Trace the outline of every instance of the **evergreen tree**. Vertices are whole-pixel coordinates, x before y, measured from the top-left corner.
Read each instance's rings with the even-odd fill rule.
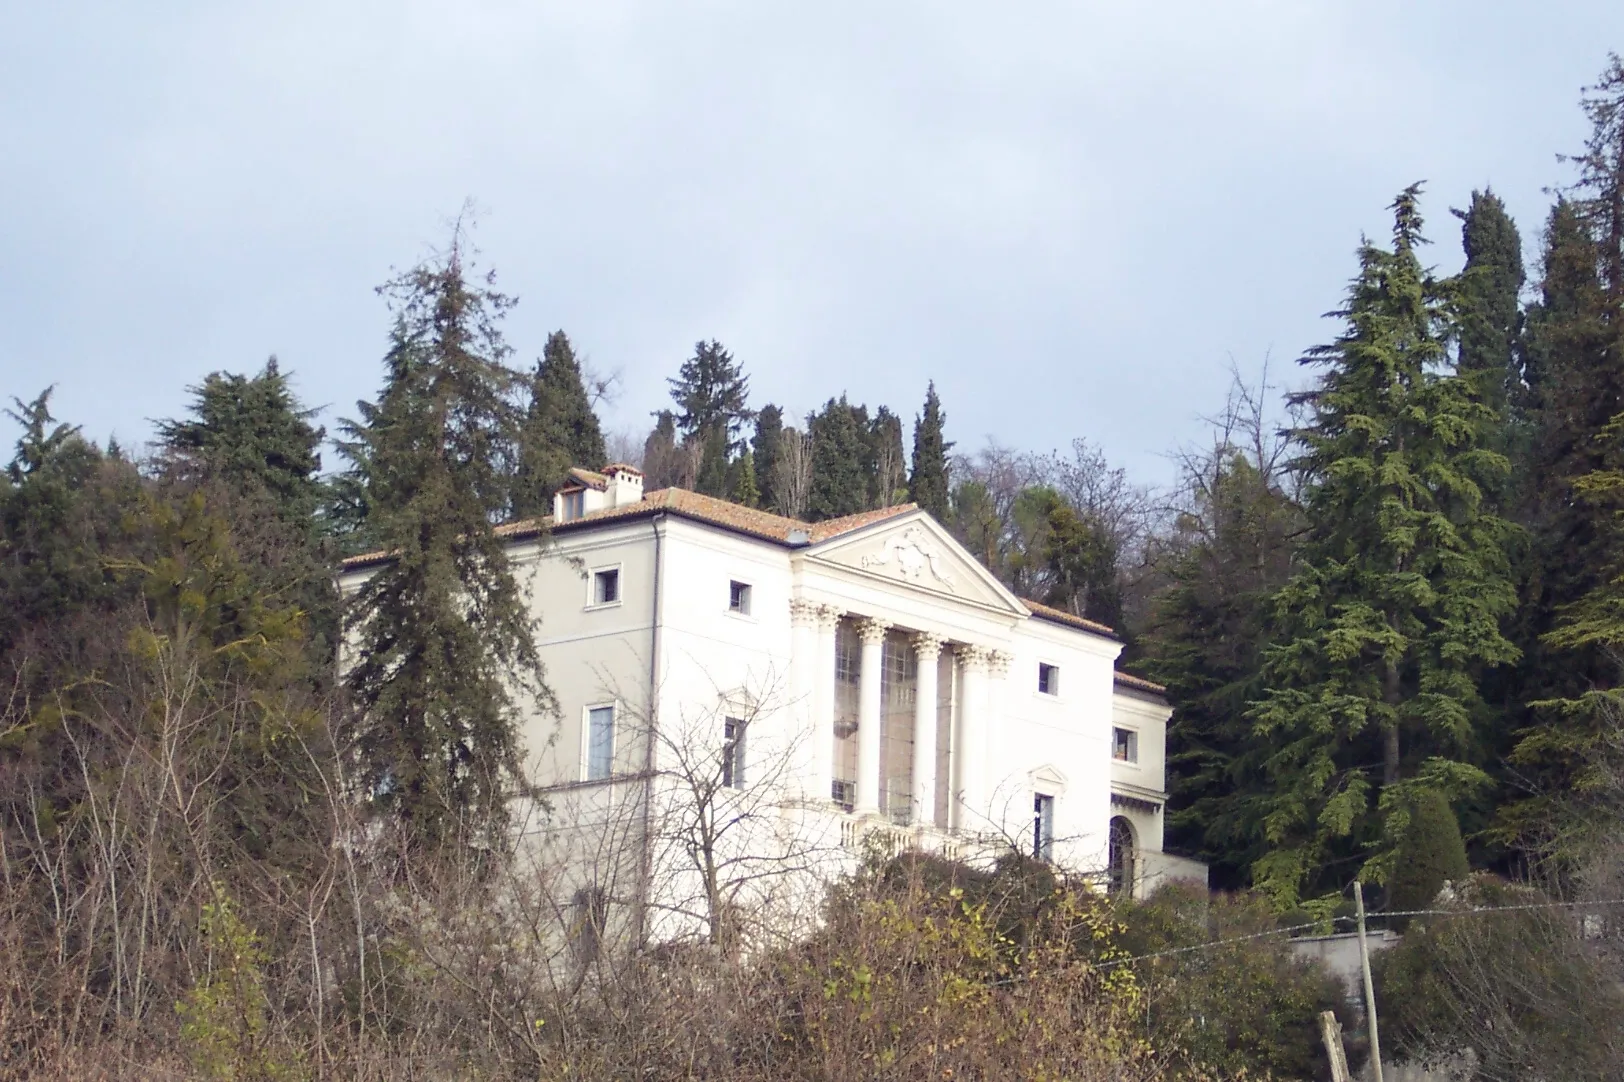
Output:
[[[908,498],[940,521],[947,522],[950,514],[948,463],[947,453],[953,445],[943,439],[945,417],[932,380],[928,387],[922,414],[917,416],[908,486]]]
[[[1443,794],[1431,789],[1416,793],[1405,809],[1407,820],[1389,888],[1389,908],[1398,911],[1412,911],[1430,907],[1446,883],[1463,881],[1471,870],[1456,815]]]
[[[1500,834],[1567,866],[1583,849],[1594,828],[1582,810],[1594,789],[1605,782],[1609,741],[1624,697],[1617,659],[1624,636],[1624,406],[1624,67],[1614,55],[1599,85],[1588,89],[1582,104],[1593,125],[1579,164],[1579,185],[1553,211],[1547,232],[1541,297],[1529,318],[1538,491],[1544,496],[1535,514],[1537,576],[1530,589],[1523,626],[1535,637],[1522,688],[1534,709],[1510,758],[1525,794],[1499,811]]]
[[[573,465],[595,470],[607,464],[604,438],[584,383],[581,367],[563,330],[551,333],[529,382],[530,401],[519,438],[519,464],[513,511],[517,517],[551,514],[553,496]]]
[[[865,471],[871,479],[869,506],[875,509],[893,506],[906,500],[906,464],[904,455],[901,419],[884,406],[879,406],[869,424],[866,436]]]
[[[807,517],[813,522],[857,513],[867,509],[870,484],[863,467],[865,450],[866,410],[859,415],[860,407],[851,407],[843,394],[839,400],[829,399],[822,411],[808,416],[807,425],[812,444],[812,472]]]
[[[285,522],[307,526],[312,524],[322,497],[319,448],[326,431],[309,423],[317,411],[301,407],[274,356],[257,376],[249,377],[219,371],[208,375],[202,385],[190,389],[193,399],[190,419],[159,422],[158,434],[166,459],[166,471],[172,475],[215,478],[236,489],[247,488],[267,494],[277,515]]]
[[[1272,464],[1224,443],[1207,459],[1189,463],[1190,506],[1177,519],[1156,570],[1169,583],[1153,602],[1144,642],[1150,676],[1166,685],[1175,708],[1167,735],[1168,791],[1167,844],[1198,855],[1210,864],[1212,885],[1220,890],[1246,886],[1251,865],[1267,851],[1260,829],[1272,786],[1261,768],[1260,753],[1264,748],[1246,715],[1248,702],[1262,695],[1261,671],[1268,598],[1289,578],[1300,512],[1271,471]]]
[[[646,485],[649,491],[675,486],[681,487],[690,482],[684,478],[683,453],[677,442],[676,420],[673,411],[663,410],[656,413],[656,423],[644,443],[643,464]]]
[[[1097,523],[1091,522],[1062,500],[1056,499],[1046,514],[1046,537],[1042,552],[1047,581],[1043,599],[1045,603],[1112,627],[1121,626],[1122,602],[1117,568],[1118,554],[1114,538]]]
[[[1461,374],[1479,377],[1484,401],[1501,417],[1507,416],[1508,404],[1520,387],[1522,316],[1519,297],[1525,278],[1520,234],[1499,197],[1491,191],[1473,192],[1468,210],[1454,212],[1462,221],[1462,238],[1466,261],[1459,283],[1459,332],[1458,367]]]
[[[1482,667],[1514,662],[1517,653],[1498,625],[1515,604],[1504,553],[1514,529],[1484,509],[1482,487],[1505,473],[1505,458],[1479,445],[1483,422],[1492,415],[1469,381],[1446,371],[1445,287],[1425,273],[1415,252],[1422,238],[1416,185],[1395,200],[1394,250],[1364,244],[1337,342],[1314,349],[1304,361],[1325,367],[1317,386],[1301,396],[1312,418],[1296,435],[1301,444],[1309,528],[1295,574],[1275,598],[1276,643],[1265,656],[1265,695],[1252,707],[1259,737],[1271,745],[1265,768],[1276,787],[1263,824],[1270,851],[1254,865],[1254,878],[1282,904],[1294,904],[1303,890],[1338,889],[1357,872],[1360,857],[1373,853],[1366,875],[1391,875],[1407,802],[1425,788],[1456,796],[1481,785],[1488,779],[1473,763],[1483,718],[1476,678]]]
[[[751,452],[753,459],[752,469],[759,489],[760,507],[777,509],[782,501],[778,488],[779,462],[782,451],[783,415],[780,407],[769,403],[758,412]]]
[[[752,508],[760,506],[761,496],[756,477],[753,456],[745,453],[737,460],[731,485],[730,497],[733,502]]]
[[[725,498],[727,494],[728,465],[741,445],[738,435],[744,423],[755,416],[748,408],[748,378],[729,352],[716,340],[696,342],[694,355],[683,364],[677,377],[669,380],[671,395],[678,408],[674,421],[683,434],[685,445],[696,448],[699,465],[695,485],[696,491]]]
[[[471,279],[464,268],[459,234],[444,257],[419,265],[381,288],[396,316],[382,394],[361,423],[347,423],[348,453],[368,492],[369,527],[389,556],[353,597],[348,620],[355,655],[345,679],[356,710],[360,782],[378,810],[391,815],[415,844],[432,850],[461,841],[503,846],[508,800],[522,778],[517,729],[524,696],[550,708],[532,635],[533,620],[494,525],[512,503],[511,465],[520,419],[510,397],[519,379],[504,363],[509,353],[497,323],[513,301],[494,290],[492,278]]]

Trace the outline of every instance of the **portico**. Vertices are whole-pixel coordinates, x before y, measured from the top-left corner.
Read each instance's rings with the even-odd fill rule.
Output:
[[[989,734],[995,724],[1011,654],[993,645],[958,640],[939,630],[906,626],[906,616],[851,612],[836,604],[796,598],[791,601],[793,694],[807,746],[805,798],[826,800],[859,817],[882,818],[896,825],[972,831],[987,817],[985,763]]]

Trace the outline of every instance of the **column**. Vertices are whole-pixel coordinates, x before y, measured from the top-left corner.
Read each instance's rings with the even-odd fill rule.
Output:
[[[1013,837],[1030,832],[1031,798],[1024,788],[1019,792],[1012,792],[1005,784],[1007,777],[1002,768],[1004,762],[993,754],[993,749],[1002,745],[1000,737],[1005,731],[1004,712],[1004,694],[1006,681],[1013,655],[1005,651],[993,649],[988,651],[988,679],[983,729],[981,784],[986,812],[1001,831],[1007,833],[1013,824],[1016,828]],[[1010,824],[1009,813],[1013,810],[1020,823]]]
[[[881,752],[883,645],[891,624],[883,620],[868,618],[859,622],[858,631],[862,645],[860,664],[857,785],[854,811],[859,814],[878,814],[882,771]]]
[[[925,826],[934,825],[936,778],[938,663],[943,641],[938,635],[922,632],[913,636],[912,644],[916,654],[917,673],[912,774],[913,785],[914,823]]]
[[[791,651],[789,672],[790,720],[786,737],[795,779],[802,799],[828,798],[827,783],[821,791],[817,788],[818,746],[812,676],[817,660],[817,605],[796,597],[790,601],[791,635]]]
[[[827,801],[832,798],[833,761],[835,742],[834,728],[835,692],[836,631],[841,613],[839,609],[829,605],[815,605],[816,637],[815,663],[810,675],[812,708],[812,722],[810,756],[812,766],[809,789],[813,799]]]
[[[958,715],[953,751],[954,778],[953,787],[954,825],[961,830],[981,832],[987,827],[987,810],[981,784],[986,748],[984,721],[986,705],[989,652],[985,647],[966,645],[955,648],[961,675],[962,701]]]

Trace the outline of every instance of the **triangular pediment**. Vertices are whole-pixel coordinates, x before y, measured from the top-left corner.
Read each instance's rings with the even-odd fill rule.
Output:
[[[919,510],[826,540],[806,550],[808,559],[856,572],[868,577],[1018,615],[1027,614],[1020,601],[928,514]]]

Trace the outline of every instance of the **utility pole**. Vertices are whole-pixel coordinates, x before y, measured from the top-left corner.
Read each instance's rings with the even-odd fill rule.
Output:
[[[1366,934],[1366,916],[1361,882],[1355,881],[1354,888],[1356,907],[1359,950],[1370,1042],[1370,1052],[1374,1082],[1384,1082],[1380,1046],[1376,1006]]]

